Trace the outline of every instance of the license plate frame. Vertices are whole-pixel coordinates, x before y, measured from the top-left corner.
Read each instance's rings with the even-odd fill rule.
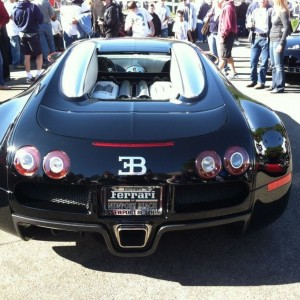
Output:
[[[103,190],[104,208],[104,214],[110,216],[158,216],[162,215],[162,206],[163,190],[162,186],[158,185],[153,185],[149,186],[105,186]]]

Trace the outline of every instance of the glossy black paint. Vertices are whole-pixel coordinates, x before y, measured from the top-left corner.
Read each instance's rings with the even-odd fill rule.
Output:
[[[287,43],[284,52],[284,67],[286,72],[289,73],[300,73],[300,33],[294,33],[287,38]]]
[[[172,230],[184,230],[239,222],[247,229],[252,219],[264,225],[280,216],[288,202],[291,179],[276,189],[268,191],[268,184],[292,173],[292,156],[288,136],[283,123],[272,110],[242,94],[221,75],[210,61],[195,46],[191,45],[198,52],[206,77],[205,91],[194,101],[175,105],[168,102],[94,101],[84,96],[80,99],[67,99],[59,90],[60,74],[71,47],[63,55],[29,91],[0,105],[0,229],[16,234],[23,238],[30,236],[30,225],[65,230],[98,232],[103,235],[109,249],[113,254],[127,256],[144,256],[154,252],[163,233]],[[162,216],[111,216],[106,214],[103,197],[105,186],[121,186],[140,186],[157,185],[163,187]],[[25,177],[18,174],[13,164],[15,151],[26,145],[34,145],[43,159],[52,150],[62,150],[70,156],[71,170],[65,179],[53,180],[46,176],[41,165],[35,177]],[[195,161],[199,153],[206,150],[214,150],[223,158],[227,148],[238,145],[246,149],[250,157],[250,168],[241,176],[232,176],[224,169],[215,179],[207,181],[200,179],[195,168]],[[149,238],[143,247],[121,247],[117,239],[114,225],[129,233],[132,225],[140,234],[146,225],[151,227]],[[128,39],[121,42],[101,40],[103,51],[112,51],[117,47],[130,48],[132,44],[143,49],[148,49],[153,42],[153,48],[165,52],[173,41],[156,40],[150,41]],[[117,175],[123,164],[118,159],[124,157],[144,157],[147,163],[147,173],[143,175]],[[129,148],[94,146],[94,142],[142,143],[171,142],[174,146]],[[66,203],[70,195],[76,199],[77,194],[83,195],[85,203],[76,206]],[[48,201],[49,193],[53,199],[59,195],[65,202]],[[261,211],[270,212],[270,221],[259,215]],[[204,203],[198,203],[198,197],[209,200]],[[280,166],[275,173],[271,166]]]

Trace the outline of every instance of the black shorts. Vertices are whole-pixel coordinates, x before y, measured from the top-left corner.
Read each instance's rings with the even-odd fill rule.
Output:
[[[42,54],[41,46],[39,36],[37,33],[36,35],[35,35],[31,37],[22,37],[20,40],[20,49],[22,54],[25,55],[33,55],[36,57],[41,54]]]
[[[232,57],[232,50],[234,41],[236,37],[236,34],[232,32],[224,39],[224,42],[221,42],[220,45],[220,50],[221,56],[223,59],[227,59]]]

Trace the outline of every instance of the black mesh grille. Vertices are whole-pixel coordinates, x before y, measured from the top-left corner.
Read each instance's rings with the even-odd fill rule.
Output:
[[[231,182],[229,183],[209,183],[197,185],[177,185],[173,187],[174,208],[176,212],[194,212],[202,210],[206,210],[230,207],[231,206],[237,205],[243,202],[249,193],[247,184],[243,182]]]
[[[91,202],[91,193],[88,187],[84,186],[80,186],[72,185],[69,186],[65,185],[46,184],[26,183],[18,184],[15,190],[16,200],[23,204],[31,207],[49,209],[72,212],[87,212],[90,206]]]

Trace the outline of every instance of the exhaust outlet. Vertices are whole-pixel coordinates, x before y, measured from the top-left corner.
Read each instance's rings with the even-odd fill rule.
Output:
[[[118,224],[113,226],[113,229],[118,243],[120,247],[125,248],[141,248],[145,247],[149,239],[152,227],[151,225],[145,224],[140,225],[134,224]]]

